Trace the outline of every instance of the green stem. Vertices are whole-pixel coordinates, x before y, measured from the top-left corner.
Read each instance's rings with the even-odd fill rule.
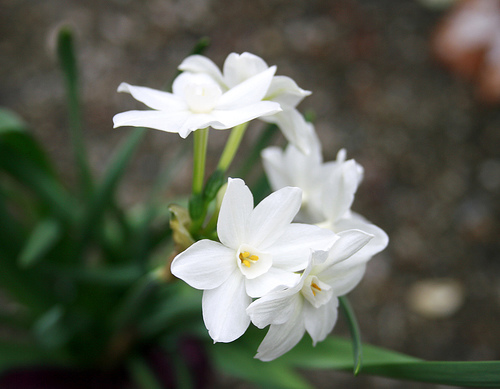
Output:
[[[221,156],[218,164],[217,169],[225,172],[233,160],[236,153],[238,149],[249,122],[247,122],[236,126],[233,128]]]
[[[199,129],[194,132],[194,145],[193,168],[192,194],[197,195],[202,193],[205,169],[206,158],[206,154],[208,141],[208,128],[203,129]]]

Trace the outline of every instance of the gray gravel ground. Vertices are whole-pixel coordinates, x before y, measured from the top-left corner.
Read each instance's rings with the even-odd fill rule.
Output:
[[[112,129],[112,115],[139,106],[128,96],[114,92],[121,81],[160,89],[172,79],[176,67],[202,35],[210,37],[212,44],[205,54],[221,65],[228,53],[248,51],[263,57],[269,64],[278,64],[278,74],[292,76],[302,88],[314,91],[299,107],[304,112],[312,109],[316,114],[316,127],[323,142],[325,158],[332,160],[341,146],[365,167],[366,175],[353,208],[389,232],[390,247],[370,262],[365,279],[351,295],[365,341],[424,358],[443,360],[500,359],[500,240],[500,112],[497,106],[485,106],[475,100],[473,87],[451,75],[431,58],[429,44],[434,29],[444,12],[427,9],[415,0],[265,0],[243,1],[197,0],[178,1],[168,0],[84,0],[0,0],[0,104],[21,113],[57,160],[63,174],[70,182],[73,178],[66,126],[64,91],[53,53],[53,36],[57,26],[68,21],[77,31],[85,110],[85,136],[94,171],[98,174],[115,146],[123,139],[127,129]],[[123,201],[131,204],[145,196],[164,160],[179,146],[180,137],[151,130],[123,186]],[[435,385],[403,383],[379,378],[357,377],[339,371],[308,375],[318,388],[441,388]],[[455,304],[446,314],[435,316],[424,304],[439,299],[421,282],[431,280],[445,286],[445,305]],[[179,172],[175,193],[189,192],[190,167]],[[220,132],[210,139],[209,152],[219,151],[228,133]],[[221,379],[221,386],[246,388],[251,386]],[[346,335],[345,323],[341,321],[334,332]],[[423,298],[424,308],[413,301]]]

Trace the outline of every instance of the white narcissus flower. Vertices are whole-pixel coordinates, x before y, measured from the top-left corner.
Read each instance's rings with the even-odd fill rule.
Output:
[[[266,148],[262,153],[264,168],[273,190],[277,190],[285,186],[293,186],[300,187],[303,191],[303,202],[296,220],[302,222],[316,224],[323,228],[330,229],[336,233],[352,229],[359,229],[375,236],[361,251],[355,255],[360,261],[366,261],[386,247],[388,243],[387,234],[381,229],[351,210],[356,191],[363,177],[363,167],[353,160],[346,160],[346,153],[344,149],[340,150],[335,161],[323,162],[320,142],[313,131],[309,155],[306,155],[289,143],[285,151],[277,147]]]
[[[304,98],[312,93],[302,89],[290,78],[285,76],[274,76],[268,90],[263,99],[267,101],[273,101],[280,104],[282,111],[260,118],[265,121],[278,125],[286,139],[304,152],[309,154],[309,143],[310,129],[303,117],[295,108]],[[207,74],[217,81],[224,91],[245,82],[259,73],[266,71],[269,67],[263,59],[255,55],[246,52],[241,54],[232,53],[227,57],[223,66],[223,72],[209,59],[201,55],[192,55],[185,59],[178,68],[182,70],[202,74]]]
[[[295,272],[302,271],[308,264],[311,250],[327,250],[335,240],[335,234],[331,231],[310,225],[296,224],[291,223],[301,205],[301,189],[288,187],[272,193],[254,208],[252,195],[249,189],[241,179],[230,179],[221,205],[217,228],[220,243],[209,240],[202,240],[195,243],[173,260],[171,267],[172,274],[183,280],[194,288],[204,290],[202,302],[203,318],[212,339],[217,342],[231,342],[242,335],[251,321],[245,310],[255,297],[261,297],[280,285],[293,286],[301,276]]]
[[[121,83],[117,91],[130,93],[134,98],[153,109],[144,111],[127,111],[113,116],[114,127],[127,126],[146,127],[179,134],[182,138],[186,138],[192,131],[209,127],[216,129],[227,129],[264,115],[271,115],[281,111],[279,103],[268,101],[262,101],[269,88],[277,67],[272,67],[261,72],[232,88],[223,91],[218,83],[207,74],[196,74],[188,72],[181,73],[174,81],[172,87],[172,93],[157,90],[145,87],[133,86],[126,83]]]
[[[338,239],[328,252],[314,252],[310,264],[303,273],[298,283],[290,288],[278,289],[253,302],[247,309],[252,322],[261,329],[270,324],[269,330],[258,349],[256,357],[264,361],[270,361],[282,355],[294,347],[307,331],[313,340],[313,345],[325,339],[332,330],[337,320],[338,297],[347,293],[357,285],[363,275],[365,265],[351,262],[352,256],[364,246],[373,237],[361,231],[351,230],[340,233]]]

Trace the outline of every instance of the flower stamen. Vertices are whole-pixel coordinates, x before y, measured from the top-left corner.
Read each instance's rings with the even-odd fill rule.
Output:
[[[316,296],[317,292],[320,292],[322,290],[316,283],[312,282],[311,285],[311,289],[314,296]]]
[[[249,268],[251,266],[252,262],[255,262],[260,258],[256,255],[252,255],[247,251],[246,251],[239,254],[239,258],[244,266],[248,267]]]

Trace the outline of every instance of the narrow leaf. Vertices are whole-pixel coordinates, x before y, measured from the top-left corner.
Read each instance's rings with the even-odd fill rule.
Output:
[[[74,205],[72,198],[70,198],[66,191],[58,181],[37,163],[28,157],[24,158],[19,154],[0,142],[0,171],[3,170],[36,194],[43,204],[50,208],[52,214],[66,221],[73,221],[78,210]]]
[[[127,165],[131,158],[139,143],[145,134],[145,130],[141,128],[133,131],[128,137],[114,156],[107,170],[101,183],[90,200],[82,225],[80,241],[80,249],[76,250],[81,253],[81,248],[86,245],[93,232],[100,223],[105,212],[113,209],[114,205],[112,204],[113,196]]]
[[[162,389],[163,387],[158,380],[151,368],[142,357],[134,356],[129,358],[127,365],[129,371],[138,388],[145,389]]]
[[[362,365],[363,358],[361,337],[358,323],[354,312],[346,296],[340,296],[339,301],[341,310],[347,320],[352,339],[353,354],[354,362],[354,375],[356,375],[360,372]]]
[[[27,127],[23,120],[17,114],[10,110],[5,108],[0,108],[0,134],[7,131],[24,131]]]
[[[66,90],[68,102],[70,129],[71,139],[73,151],[82,193],[88,196],[92,190],[92,180],[89,167],[87,155],[83,141],[81,120],[80,103],[78,83],[78,74],[77,63],[74,51],[73,35],[70,27],[62,27],[59,32],[57,44],[57,50],[61,67],[65,77]]]
[[[55,219],[47,219],[41,221],[35,228],[19,256],[18,261],[19,265],[24,268],[32,266],[42,259],[47,252],[54,246],[60,237],[61,233],[61,226]]]
[[[399,379],[432,383],[439,384],[472,387],[495,388],[500,387],[500,361],[455,362],[435,361],[424,362],[385,364],[380,364],[374,363],[369,365],[365,363],[364,368],[364,373]]]

